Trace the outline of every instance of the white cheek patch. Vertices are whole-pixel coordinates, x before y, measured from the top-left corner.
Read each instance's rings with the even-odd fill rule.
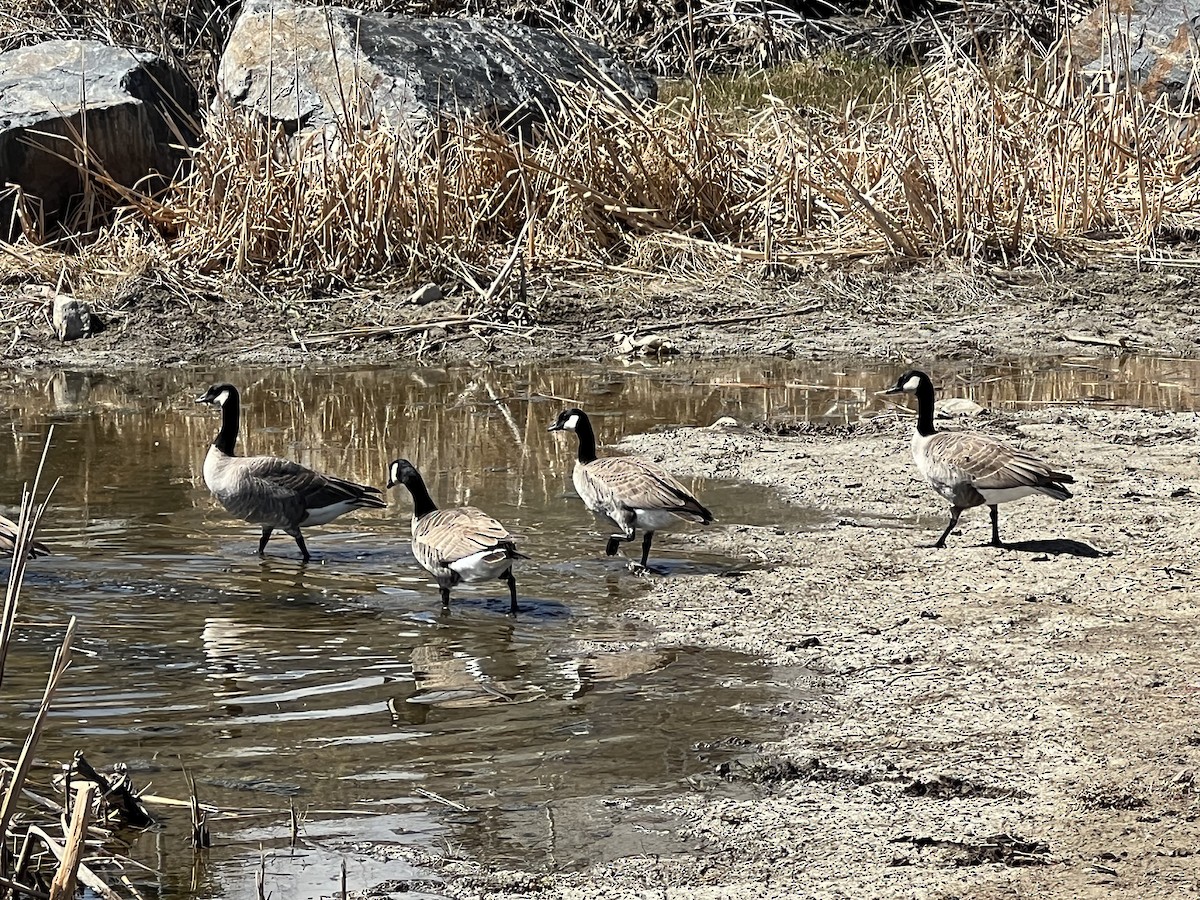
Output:
[[[390,469],[389,476],[389,480],[395,483],[400,483],[400,468],[398,464],[393,463]]]
[[[563,426],[564,431],[565,430],[575,431],[579,421],[579,415],[571,415],[566,421]]]
[[[903,386],[903,390],[907,392],[915,392],[918,388],[921,380],[915,376],[907,380]]]
[[[214,400],[217,405],[224,406],[230,395],[230,393],[227,389],[220,392]]]

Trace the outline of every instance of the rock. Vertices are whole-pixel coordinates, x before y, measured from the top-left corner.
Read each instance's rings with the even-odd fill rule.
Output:
[[[977,416],[985,410],[983,406],[967,398],[952,397],[936,402],[935,407],[935,413],[938,418],[969,417]]]
[[[1097,79],[1105,86],[1124,85],[1128,71],[1129,80],[1152,101],[1166,95],[1177,110],[1192,110],[1198,98],[1193,77],[1193,47],[1200,39],[1200,8],[1191,0],[1114,0],[1110,3],[1102,3],[1071,31],[1071,51],[1082,72]]]
[[[53,329],[61,342],[72,341],[90,335],[92,331],[92,312],[89,304],[68,295],[59,295],[54,299],[53,318]]]
[[[503,123],[506,128],[520,128],[545,119],[560,106],[554,83],[594,81],[593,72],[637,100],[655,97],[655,81],[647,73],[635,72],[589,40],[493,19],[448,19],[366,13],[342,7],[297,7],[284,0],[246,0],[220,62],[217,89],[226,101],[283,125],[290,132],[327,127],[350,120],[360,124],[379,116],[397,127],[418,130],[435,122],[442,112],[462,118]]]
[[[166,182],[173,177],[181,152],[170,147],[180,139],[168,123],[196,115],[195,93],[157,56],[91,41],[53,40],[0,53],[0,186],[13,182],[41,201],[44,222],[53,223],[64,219],[85,188],[75,161],[80,136],[87,134],[87,155],[93,171],[102,171],[119,185],[153,189],[146,176],[160,174]],[[0,237],[13,237],[9,230],[14,200],[0,199]],[[180,127],[184,137],[190,137],[186,127]]]
[[[426,283],[409,297],[409,302],[419,306],[422,306],[439,301],[443,298],[443,293],[441,289],[437,284],[431,283]]]

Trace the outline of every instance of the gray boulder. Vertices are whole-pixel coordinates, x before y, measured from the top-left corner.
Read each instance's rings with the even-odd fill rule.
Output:
[[[181,123],[196,112],[195,94],[156,56],[92,41],[53,40],[0,53],[0,188],[12,182],[40,202],[44,220],[51,223],[64,217],[85,188],[79,164],[85,157],[92,172],[102,171],[120,185],[154,188],[145,178],[158,174],[170,180],[180,156],[169,145],[179,140],[168,124],[168,119]],[[0,200],[0,237],[11,237],[8,230],[14,200],[10,196]],[[86,155],[80,149],[86,136]]]
[[[54,301],[52,322],[56,334],[61,342],[68,342],[90,335],[93,330],[93,315],[89,304],[68,295],[58,295]]]
[[[1126,84],[1127,68],[1129,81],[1152,101],[1166,95],[1175,109],[1190,111],[1197,106],[1198,95],[1194,74],[1194,48],[1200,40],[1200,5],[1192,0],[1124,0],[1120,3],[1102,3],[1071,31],[1071,50],[1083,73],[1099,80],[1106,86]]]
[[[631,69],[588,40],[500,20],[431,18],[366,13],[340,7],[297,7],[281,0],[247,0],[232,32],[218,71],[218,90],[226,100],[283,125],[289,132],[350,122],[358,126],[381,116],[395,127],[422,131],[444,113],[463,118],[492,121],[514,129],[552,117],[559,104],[555,82],[603,81],[637,101],[655,96],[653,77]]]

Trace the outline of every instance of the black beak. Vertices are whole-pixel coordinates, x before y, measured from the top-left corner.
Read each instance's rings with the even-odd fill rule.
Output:
[[[556,420],[547,430],[548,432],[552,432],[564,430],[560,424]]]
[[[894,386],[882,392],[885,395],[904,393],[904,389],[898,386]]]
[[[388,490],[389,489],[393,488],[396,484],[397,483],[389,478],[389,479],[386,486]]]
[[[206,394],[195,398],[195,402],[200,403],[212,403],[214,399]]]

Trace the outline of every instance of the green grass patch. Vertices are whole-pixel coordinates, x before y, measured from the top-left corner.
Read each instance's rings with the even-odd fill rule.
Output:
[[[913,70],[908,67],[896,67],[874,59],[831,53],[815,59],[794,62],[768,69],[728,73],[701,77],[700,89],[711,110],[732,122],[745,120],[764,108],[772,97],[792,108],[810,107],[833,112],[844,112],[859,106],[893,102]],[[660,83],[660,101],[668,105],[685,101],[693,95],[692,81],[685,79],[670,79]]]

